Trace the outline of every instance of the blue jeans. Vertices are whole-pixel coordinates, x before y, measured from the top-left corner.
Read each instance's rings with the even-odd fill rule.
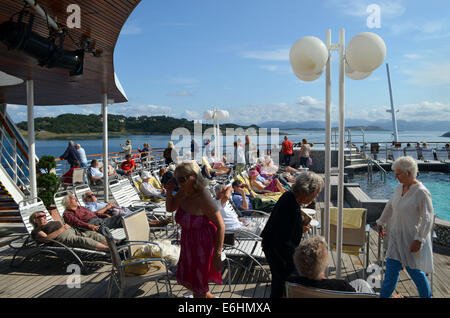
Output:
[[[380,293],[380,298],[389,298],[394,291],[398,281],[399,277],[400,270],[402,270],[402,264],[398,261],[393,259],[387,258],[386,261],[386,269],[385,276]],[[406,270],[411,277],[415,284],[419,292],[420,298],[431,298],[431,290],[429,285],[428,280],[424,272],[416,269],[412,269],[406,266]]]

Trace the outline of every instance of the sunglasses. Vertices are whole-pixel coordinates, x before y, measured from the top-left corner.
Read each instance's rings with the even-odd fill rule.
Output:
[[[35,218],[39,219],[44,218],[47,216],[44,214],[40,215],[39,215]]]
[[[95,196],[96,195],[91,194],[86,196],[87,198],[91,198]]]

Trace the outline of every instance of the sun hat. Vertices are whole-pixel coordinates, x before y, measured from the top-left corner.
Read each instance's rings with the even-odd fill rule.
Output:
[[[151,177],[151,174],[149,172],[145,171],[143,171],[141,175],[141,177],[143,180],[148,179],[152,178]]]

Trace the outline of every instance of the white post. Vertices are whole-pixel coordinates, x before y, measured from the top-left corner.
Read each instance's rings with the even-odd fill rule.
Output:
[[[29,166],[30,186],[31,198],[37,198],[36,166],[35,156],[35,146],[34,109],[34,80],[26,80],[27,94],[27,109],[28,131],[28,144]]]
[[[326,71],[326,129],[325,138],[326,142],[325,147],[325,174],[324,205],[324,214],[323,235],[326,240],[327,244],[329,244],[329,226],[330,200],[330,196],[331,158],[331,59],[332,61],[331,52],[331,31],[329,28],[326,35],[326,44],[329,51],[329,57],[327,62]]]
[[[339,55],[339,160],[338,164],[339,168],[338,193],[338,204],[337,227],[337,232],[336,247],[337,255],[336,278],[341,279],[342,238],[344,194],[344,146],[345,124],[345,58],[344,54],[345,46],[345,30],[341,28],[339,39],[340,52]]]
[[[398,132],[396,115],[394,107],[393,97],[392,90],[390,74],[389,65],[390,64],[386,63],[387,72],[390,96],[391,110],[387,112],[391,112],[392,116],[393,127],[394,133],[394,141],[397,142],[398,142]]]
[[[103,152],[104,156],[103,161],[104,183],[104,202],[108,202],[109,200],[109,187],[108,189],[109,182],[109,178],[108,173],[109,175],[108,167],[109,163],[108,156],[108,109],[107,111],[108,104],[108,100],[106,92],[102,97],[102,104],[103,126]]]

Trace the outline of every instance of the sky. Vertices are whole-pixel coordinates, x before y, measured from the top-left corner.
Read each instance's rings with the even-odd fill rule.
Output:
[[[365,80],[357,81],[345,78],[346,119],[360,119],[372,121],[392,118],[386,111],[390,106],[389,93],[385,63],[389,62],[395,107],[399,110],[397,119],[411,121],[450,121],[450,0],[379,0],[190,0],[142,0],[123,28],[115,50],[115,70],[128,98],[128,103],[111,106],[109,112],[113,114],[134,115],[166,115],[180,118],[201,119],[205,110],[216,108],[228,110],[230,114],[229,122],[241,124],[258,124],[268,121],[293,121],[324,120],[325,74],[313,82],[303,82],[294,75],[289,62],[289,50],[298,39],[307,36],[314,36],[324,41],[327,29],[332,30],[332,43],[337,43],[340,29],[346,30],[346,45],[356,35],[363,32],[375,32],[385,41],[387,52],[385,62]],[[36,107],[35,117],[56,116],[63,113],[100,114],[100,105],[61,107]],[[332,52],[332,121],[338,122],[338,52]],[[371,28],[367,21],[372,14],[366,10],[371,4],[381,8],[379,28]],[[16,122],[26,120],[26,109],[22,106],[10,105],[8,111]]]

